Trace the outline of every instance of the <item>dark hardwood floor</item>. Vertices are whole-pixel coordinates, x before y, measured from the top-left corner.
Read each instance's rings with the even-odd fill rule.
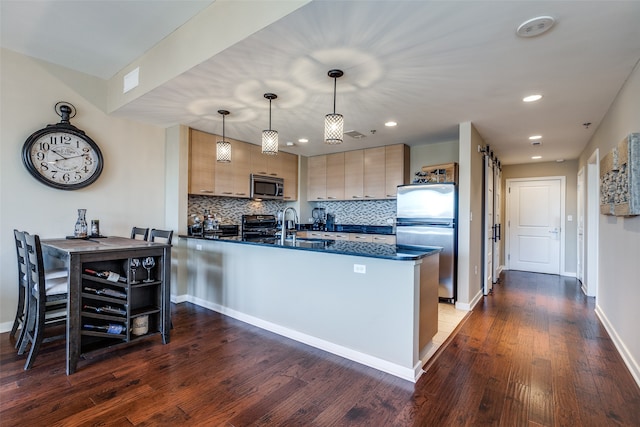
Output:
[[[81,361],[76,375],[65,376],[63,342],[44,344],[32,370],[23,372],[24,357],[17,356],[7,333],[0,334],[0,426],[118,426],[141,425],[246,426],[458,426],[640,426],[640,391],[594,313],[594,300],[584,297],[575,278],[507,271],[493,293],[476,307],[416,384],[411,383],[281,337],[188,303],[175,306],[171,344],[162,345],[158,337]]]

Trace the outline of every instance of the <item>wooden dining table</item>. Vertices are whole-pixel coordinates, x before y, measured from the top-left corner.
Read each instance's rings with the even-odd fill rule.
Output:
[[[170,310],[171,245],[165,243],[136,240],[126,237],[110,237],[92,238],[70,238],[45,239],[41,241],[45,265],[63,265],[68,269],[69,285],[66,330],[66,369],[67,375],[73,374],[82,355],[92,351],[127,343],[153,335],[161,334],[163,345],[170,341],[171,316]],[[118,317],[109,314],[91,313],[83,313],[83,301],[93,301],[100,298],[103,304],[122,307],[126,314]],[[88,320],[105,324],[115,321],[125,324],[125,331],[116,336],[100,332],[86,331],[82,324]],[[155,262],[153,269],[148,270],[149,280],[138,280],[130,274],[130,262],[134,259],[145,259],[150,256]],[[87,267],[91,270],[101,269],[119,272],[125,279],[118,282],[109,281],[94,277],[86,272]],[[149,332],[140,337],[131,333],[131,324],[137,318],[143,316],[150,320]],[[105,289],[119,289],[126,295],[125,299],[113,298],[109,296],[92,294],[87,290],[101,286]],[[148,273],[141,267],[138,273],[140,279]]]

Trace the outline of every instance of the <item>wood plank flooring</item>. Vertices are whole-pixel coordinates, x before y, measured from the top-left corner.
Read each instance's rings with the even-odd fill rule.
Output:
[[[485,298],[440,349],[419,382],[414,384],[276,335],[188,303],[174,306],[172,341],[162,346],[159,337],[81,361],[76,375],[65,376],[63,342],[44,344],[32,370],[23,372],[24,357],[17,356],[7,333],[0,334],[0,426],[177,426],[527,426],[640,426],[640,391],[594,313],[594,300],[583,295],[575,278],[507,271],[491,296]]]

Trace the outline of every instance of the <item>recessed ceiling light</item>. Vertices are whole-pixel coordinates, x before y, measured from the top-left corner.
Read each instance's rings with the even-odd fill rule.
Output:
[[[532,156],[531,159],[538,160],[536,159],[540,159],[543,157],[541,156]]]
[[[542,138],[542,136],[540,135],[534,135],[529,137],[529,140],[538,140]]]
[[[295,145],[294,142],[288,141],[286,142],[286,146],[293,146]]]
[[[523,98],[523,102],[534,102],[540,100],[542,97],[542,95],[538,94],[533,94],[535,95],[530,95]]]
[[[297,140],[299,141],[297,142],[304,143],[308,142],[308,139],[305,138],[301,138]]]
[[[565,161],[564,159],[556,159],[556,162],[561,163]]]
[[[555,22],[555,18],[548,16],[539,16],[528,20],[524,22],[517,28],[516,33],[518,36],[526,38],[533,37],[540,35],[546,32],[551,29]]]
[[[397,126],[397,122],[393,121],[389,121],[385,123],[385,126],[390,127],[392,127]]]

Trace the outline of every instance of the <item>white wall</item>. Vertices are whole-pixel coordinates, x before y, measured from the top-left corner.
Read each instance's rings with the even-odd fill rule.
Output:
[[[45,238],[72,235],[78,208],[87,208],[87,219],[100,219],[101,234],[128,236],[132,225],[165,228],[165,131],[161,128],[109,116],[104,113],[106,82],[96,78],[38,61],[2,48],[0,52],[1,87],[0,117],[0,230],[0,331],[10,330],[17,303],[17,273],[13,229],[22,229]],[[49,124],[61,121],[52,108],[58,101],[68,101],[77,108],[77,116],[70,122],[83,130],[99,145],[104,155],[105,167],[99,179],[88,187],[74,191],[66,191],[50,188],[37,181],[28,173],[21,160],[22,145],[31,133]]]
[[[640,216],[624,218],[611,216],[599,215],[599,248],[598,289],[596,297],[596,311],[615,343],[636,381],[640,385],[640,333],[638,333],[638,303],[640,296]],[[640,64],[638,64],[623,87],[579,159],[579,168],[586,165],[590,156],[598,149],[601,158],[631,132],[640,132]]]

